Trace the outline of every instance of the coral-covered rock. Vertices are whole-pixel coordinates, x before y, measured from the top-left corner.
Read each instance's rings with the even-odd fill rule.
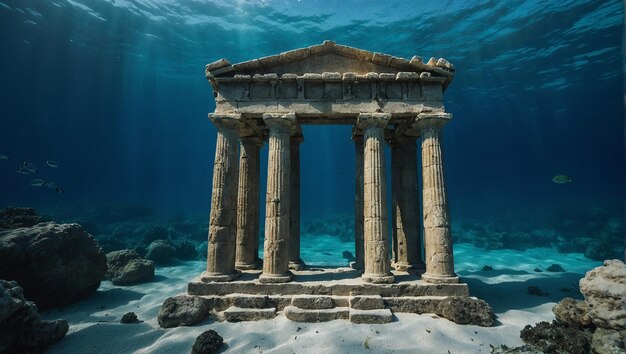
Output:
[[[581,292],[582,292],[589,307],[589,313],[592,320],[595,325],[602,328],[619,330],[626,329],[626,266],[621,260],[606,260],[603,266],[597,267],[586,273],[585,277],[579,282]]]
[[[143,242],[146,246],[157,240],[165,240],[169,238],[169,234],[168,230],[164,227],[160,225],[155,225],[146,230],[142,236]]]
[[[155,268],[154,262],[150,260],[140,258],[139,254],[133,250],[122,250],[110,252],[106,255],[108,270],[106,274],[106,279],[110,279],[115,285],[123,285],[152,280],[154,276]]]
[[[0,211],[0,229],[12,229],[24,227],[30,227],[45,221],[42,217],[38,216],[33,208],[23,207],[8,207]]]
[[[125,324],[138,323],[140,322],[137,316],[134,312],[129,312],[125,314],[124,314],[119,322]]]
[[[158,264],[167,264],[171,262],[175,258],[176,254],[176,250],[168,241],[164,240],[157,240],[149,244],[146,253],[145,258],[152,260]]]
[[[562,300],[554,306],[552,310],[555,315],[557,321],[578,328],[584,328],[593,326],[589,313],[589,309],[586,303],[581,300],[576,300],[568,297]]]
[[[208,354],[212,353],[216,351],[221,347],[223,343],[223,339],[218,333],[213,330],[208,330],[199,335],[196,340],[192,348],[191,354]]]
[[[483,300],[468,297],[458,296],[450,296],[441,301],[437,308],[436,313],[441,316],[459,324],[470,324],[488,327],[493,325],[495,316],[489,304]]]
[[[605,354],[626,353],[626,330],[620,330],[622,331],[599,328],[593,334],[591,345],[591,349],[593,353],[600,354]]]
[[[42,353],[50,346],[64,337],[69,328],[67,322],[63,320],[51,321],[41,321],[40,315],[37,311],[37,307],[32,301],[28,301],[23,295],[23,289],[14,281],[10,281],[0,280],[0,353]]]
[[[94,238],[90,235],[78,224],[57,224],[53,222],[48,222],[29,227],[0,231],[0,278],[18,281],[23,288],[25,295],[42,309],[63,305],[67,305],[90,295],[96,291],[104,277],[107,268],[105,255],[96,243]]]
[[[180,260],[195,260],[198,258],[198,254],[196,250],[195,245],[190,242],[186,240],[183,240],[175,244],[175,257]]]
[[[190,325],[201,321],[208,316],[212,306],[211,300],[201,297],[180,295],[182,296],[171,297],[165,300],[158,315],[158,322],[161,327],[166,328]]]
[[[561,325],[555,322],[549,323],[544,321],[538,323],[534,326],[528,325],[522,330],[520,336],[525,343],[539,347],[543,352],[550,353],[558,353],[585,354],[589,352],[591,337],[591,332],[578,330],[578,329]]]

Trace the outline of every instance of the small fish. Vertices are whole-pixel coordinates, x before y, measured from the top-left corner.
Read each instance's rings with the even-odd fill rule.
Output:
[[[555,183],[559,184],[563,184],[572,182],[572,180],[569,176],[565,175],[557,175],[553,177],[552,181]]]
[[[32,172],[28,170],[21,167],[17,169],[16,172],[21,174],[28,175],[32,173]]]
[[[56,168],[60,167],[59,166],[59,163],[55,161],[51,160],[47,160],[46,163],[49,167]]]
[[[56,183],[52,181],[47,181],[49,182],[45,182],[45,186],[51,189],[56,189],[57,187]]]
[[[10,160],[9,156],[8,155],[0,154],[0,160]]]
[[[46,184],[46,181],[42,179],[34,179],[30,181],[30,185],[36,187],[40,187]]]
[[[35,164],[27,161],[24,161],[20,167],[20,169],[23,169],[28,171],[31,173],[35,173],[37,172],[37,168]]]

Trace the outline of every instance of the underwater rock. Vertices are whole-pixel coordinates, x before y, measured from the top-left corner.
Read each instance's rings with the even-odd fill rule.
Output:
[[[201,321],[208,316],[212,306],[211,300],[202,297],[181,295],[180,296],[172,297],[166,299],[161,308],[158,315],[158,323],[163,328],[167,328],[191,325]]]
[[[32,301],[28,301],[23,295],[23,291],[16,281],[10,281],[0,280],[0,353],[43,353],[48,347],[62,339],[70,328],[65,320],[47,321],[41,321],[40,315],[37,311],[37,307]]]
[[[145,258],[152,260],[158,264],[167,264],[171,262],[175,258],[176,250],[168,241],[164,240],[157,240],[149,244],[146,253]]]
[[[525,343],[537,346],[544,352],[549,353],[560,353],[583,354],[589,353],[591,337],[591,332],[583,331],[574,328],[561,325],[556,322],[551,323],[543,321],[533,326],[529,325],[525,326],[520,333],[520,337]]]
[[[461,296],[450,296],[441,301],[436,310],[436,314],[459,324],[470,324],[488,327],[493,325],[495,316],[490,306],[486,301],[479,299]]]
[[[107,268],[105,255],[97,245],[95,239],[78,224],[57,224],[53,222],[36,224],[31,227],[0,231],[0,278],[18,281],[23,288],[26,297],[33,301],[42,309],[58,306],[71,304],[94,293],[104,278]]]
[[[546,269],[549,272],[565,272],[565,270],[558,264],[553,264]]]
[[[593,327],[593,324],[589,315],[589,309],[584,300],[576,300],[572,298],[566,297],[553,307],[552,311],[555,315],[557,321],[577,328],[586,328]]]
[[[123,250],[128,248],[127,244],[116,237],[98,237],[97,240],[98,245],[102,248],[103,252],[107,253],[107,254],[113,251]]]
[[[149,281],[153,279],[155,270],[154,262],[150,260],[140,258],[139,254],[133,250],[112,251],[106,255],[108,270],[105,278],[111,280],[114,285],[123,285],[145,281]]]
[[[199,335],[196,340],[192,348],[191,354],[207,354],[212,353],[219,349],[223,344],[223,339],[218,333],[213,330],[208,330]]]
[[[589,314],[594,324],[600,328],[621,330],[626,329],[626,265],[621,260],[605,260],[604,265],[595,268],[587,272],[584,278],[580,280],[579,284],[581,293],[583,294],[589,307]]]
[[[626,353],[626,330],[621,330],[621,331],[598,328],[593,335],[591,343],[591,349],[593,353],[600,354],[605,354]]]
[[[45,221],[42,217],[38,216],[33,208],[25,207],[8,207],[0,211],[0,229],[14,229],[24,227],[30,227]]]
[[[134,323],[138,323],[140,322],[137,317],[137,315],[133,312],[128,312],[121,317],[120,323],[127,324]]]

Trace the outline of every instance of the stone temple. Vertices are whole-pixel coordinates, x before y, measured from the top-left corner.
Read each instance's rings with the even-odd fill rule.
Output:
[[[366,51],[326,41],[322,44],[235,64],[221,59],[206,66],[206,76],[214,91],[217,109],[208,116],[217,128],[217,136],[209,230],[207,269],[188,285],[188,295],[212,299],[213,311],[231,321],[271,318],[280,313],[295,321],[322,321],[342,318],[357,323],[369,322],[382,323],[390,321],[394,312],[431,313],[444,298],[452,296],[468,297],[468,287],[455,275],[440,130],[452,117],[443,109],[442,94],[453,79],[454,66],[444,59],[431,58],[426,64],[418,55],[409,60],[384,54]],[[302,125],[324,125],[350,124],[356,153],[355,210],[355,262],[344,268],[323,268],[305,265],[300,256],[300,164],[299,147],[303,140]],[[266,191],[263,260],[259,259],[260,191]],[[392,203],[387,202],[384,144],[391,146]],[[260,149],[267,142],[268,148],[267,186],[260,186]],[[422,177],[422,192],[418,191],[418,169]],[[391,226],[387,217],[389,206],[392,210]],[[421,166],[418,166],[418,146],[421,151]]]

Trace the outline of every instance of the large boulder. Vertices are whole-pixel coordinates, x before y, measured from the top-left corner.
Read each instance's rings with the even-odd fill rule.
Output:
[[[589,313],[589,309],[584,300],[576,300],[572,298],[566,297],[554,306],[552,310],[555,315],[557,321],[577,328],[585,328],[593,326]]]
[[[594,324],[601,328],[619,330],[626,329],[626,265],[621,260],[606,260],[603,266],[597,267],[586,273],[585,277],[579,281],[581,291],[589,308],[589,314]]]
[[[166,264],[171,263],[176,256],[176,250],[170,242],[166,240],[155,240],[147,247],[145,258],[152,260],[158,264]]]
[[[50,321],[42,321],[38,312],[35,304],[24,297],[22,288],[14,281],[10,281],[0,280],[0,353],[42,353],[51,345],[63,338],[69,329],[67,322],[64,320]]]
[[[589,353],[591,338],[591,332],[584,331],[555,322],[551,323],[543,321],[538,323],[534,326],[528,325],[520,332],[520,337],[526,344],[536,346],[546,353],[558,353],[581,354]]]
[[[23,227],[29,227],[45,221],[42,217],[38,216],[33,208],[23,207],[8,207],[0,211],[0,229],[13,229]]]
[[[459,324],[470,324],[488,327],[493,325],[495,316],[489,304],[483,300],[469,297],[459,296],[450,296],[441,301],[437,308],[436,313],[441,316]]]
[[[124,285],[152,280],[154,276],[155,268],[154,262],[150,260],[140,258],[139,254],[133,250],[122,250],[110,252],[106,255],[108,270],[105,278],[111,280],[113,284],[120,285]]]
[[[212,307],[212,304],[210,300],[202,297],[181,295],[179,296],[167,298],[163,304],[158,315],[158,323],[163,328],[192,325],[201,321],[209,315]]]
[[[90,295],[96,291],[107,270],[106,257],[96,243],[94,238],[89,234],[78,224],[57,224],[53,222],[39,224],[29,227],[0,231],[0,278],[18,281],[23,288],[26,297],[35,302],[41,310],[56,306],[67,305]]]

